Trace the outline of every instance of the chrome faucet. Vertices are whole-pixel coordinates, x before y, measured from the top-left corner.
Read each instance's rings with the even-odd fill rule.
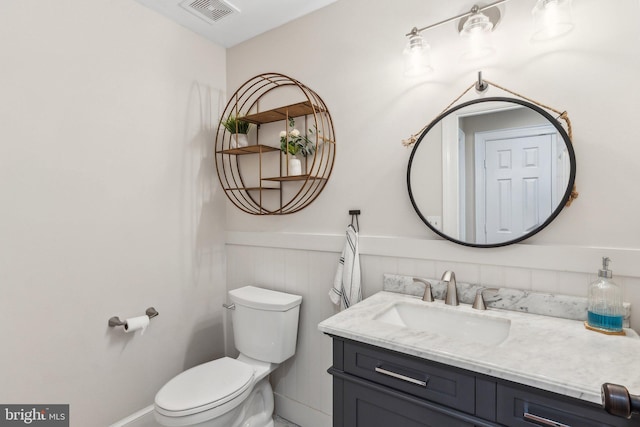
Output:
[[[446,283],[447,287],[446,291],[445,304],[447,305],[451,305],[455,306],[459,305],[457,291],[455,272],[447,270],[443,275],[441,280]]]
[[[424,284],[425,286],[424,294],[423,295],[422,300],[428,302],[432,302],[434,301],[432,293],[431,283],[424,279],[414,277],[412,282],[419,282]]]

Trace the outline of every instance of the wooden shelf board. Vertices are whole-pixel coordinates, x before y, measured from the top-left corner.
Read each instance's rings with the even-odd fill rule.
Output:
[[[226,149],[218,152],[218,153],[234,155],[239,155],[254,154],[275,151],[279,151],[279,148],[277,148],[270,146],[260,144],[258,145],[250,145],[245,147],[235,148]]]
[[[306,174],[304,175],[287,176],[277,177],[267,178],[263,178],[263,180],[272,181],[293,181],[314,180],[323,180],[327,178],[317,177]]]
[[[228,191],[250,191],[269,190],[275,190],[279,191],[280,189],[281,188],[267,187],[238,187],[236,188],[226,188],[223,190]]]
[[[288,117],[298,117],[312,114],[316,111],[322,111],[319,107],[313,105],[308,101],[302,102],[265,111],[253,114],[242,117],[242,120],[245,121],[256,124],[272,123],[273,122],[284,120]]]

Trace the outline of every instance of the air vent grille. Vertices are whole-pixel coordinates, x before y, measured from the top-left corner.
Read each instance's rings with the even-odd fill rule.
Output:
[[[190,12],[210,23],[218,21],[235,12],[239,12],[239,10],[223,0],[188,0],[180,4],[181,6]]]

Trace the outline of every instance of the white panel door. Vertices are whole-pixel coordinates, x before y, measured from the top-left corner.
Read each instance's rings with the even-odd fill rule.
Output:
[[[486,243],[491,244],[515,239],[537,228],[552,213],[552,151],[553,139],[551,135],[538,135],[515,138],[490,140],[485,141],[485,201]]]

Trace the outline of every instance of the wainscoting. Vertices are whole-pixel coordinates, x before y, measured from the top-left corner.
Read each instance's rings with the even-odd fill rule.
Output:
[[[344,237],[339,235],[313,235],[285,233],[241,232],[227,232],[227,290],[251,284],[301,295],[304,299],[301,308],[297,353],[272,375],[272,383],[276,396],[276,412],[281,416],[304,427],[331,427],[332,404],[331,377],[325,372],[331,365],[331,340],[316,329],[318,323],[336,312],[328,297],[340,253],[344,244]],[[640,305],[640,255],[639,250],[537,245],[515,245],[507,247],[481,250],[454,245],[446,241],[362,236],[360,240],[363,291],[365,298],[382,290],[383,274],[388,273],[438,278],[445,270],[454,270],[459,281],[571,295],[585,296],[588,285],[595,277],[603,255],[613,259],[614,279],[623,288],[625,300],[632,304],[631,327],[640,331],[640,316],[633,314],[634,308]],[[227,354],[235,356],[230,319],[226,317],[225,337]]]

